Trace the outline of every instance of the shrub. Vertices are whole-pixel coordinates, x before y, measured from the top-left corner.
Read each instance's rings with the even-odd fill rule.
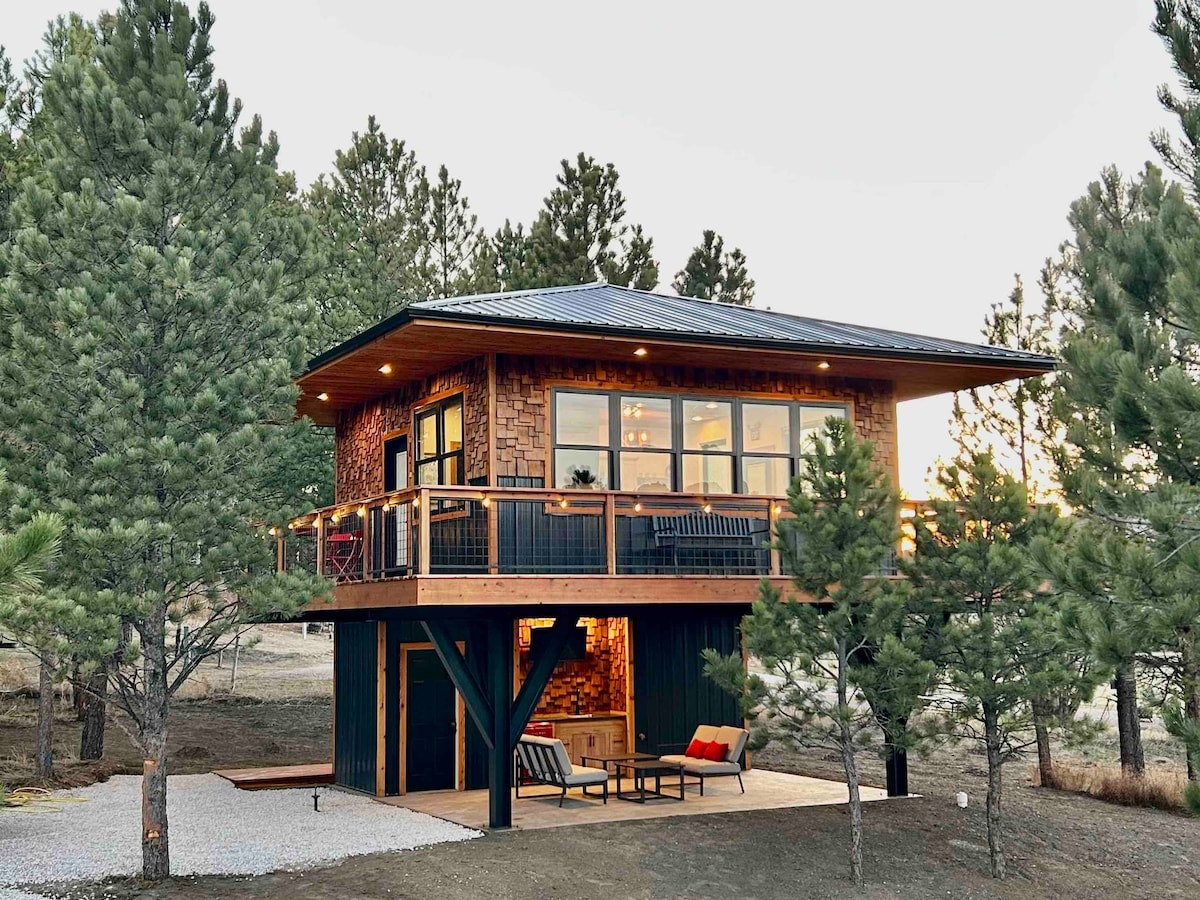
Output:
[[[1185,806],[1186,777],[1182,773],[1151,768],[1140,776],[1125,773],[1118,768],[1102,766],[1078,766],[1055,764],[1053,783],[1044,786],[1065,791],[1086,794],[1115,804],[1177,811]]]

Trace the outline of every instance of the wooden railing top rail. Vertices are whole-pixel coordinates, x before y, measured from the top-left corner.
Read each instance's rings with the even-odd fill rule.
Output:
[[[488,501],[543,501],[555,503],[602,505],[612,501],[627,501],[669,511],[671,506],[683,504],[687,508],[742,511],[757,506],[778,516],[787,513],[787,497],[763,495],[579,489],[575,488],[504,487],[459,485],[439,485],[411,487],[318,508],[292,521],[292,528],[312,524],[315,519],[352,514],[357,510],[385,505],[397,505],[422,498]],[[927,505],[925,501],[905,499],[900,504],[902,518],[910,518]]]

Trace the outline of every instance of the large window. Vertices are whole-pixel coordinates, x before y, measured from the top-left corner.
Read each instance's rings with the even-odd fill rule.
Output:
[[[778,496],[785,493],[811,435],[817,432],[829,416],[846,417],[849,409],[843,404],[801,404],[792,401],[575,391],[555,390],[553,409],[553,485],[562,488],[615,488],[635,492],[676,491],[705,494],[739,493]]]
[[[465,468],[463,430],[463,401],[460,394],[421,410],[416,417],[416,481],[418,485],[457,485],[465,483]]]

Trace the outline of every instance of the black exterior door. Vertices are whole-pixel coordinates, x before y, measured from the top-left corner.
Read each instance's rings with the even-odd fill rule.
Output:
[[[412,650],[407,653],[406,696],[406,757],[404,761],[407,792],[455,788],[455,769],[457,754],[456,700],[455,689],[442,663],[433,650]]]

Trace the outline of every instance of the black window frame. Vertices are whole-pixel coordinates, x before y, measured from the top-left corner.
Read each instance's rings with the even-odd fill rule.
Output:
[[[414,438],[410,448],[413,470],[413,486],[420,487],[466,485],[465,449],[466,444],[465,393],[458,393],[420,407],[414,412],[413,425]],[[446,410],[455,406],[459,407],[462,432],[460,449],[456,450],[446,450],[445,417]],[[422,456],[422,421],[430,416],[435,416],[435,432],[438,452],[429,456]],[[438,466],[438,485],[424,484],[421,479],[422,469],[436,461]],[[456,457],[461,480],[449,482],[445,479],[446,461]]]
[[[748,458],[781,458],[789,460],[789,480],[798,475],[805,450],[800,444],[801,409],[825,409],[842,411],[847,421],[853,420],[853,404],[849,401],[827,400],[798,400],[767,396],[714,394],[699,392],[674,393],[659,391],[612,390],[570,385],[552,387],[550,429],[548,440],[550,476],[548,482],[558,488],[558,450],[585,450],[607,454],[609,489],[637,494],[638,489],[623,487],[620,477],[620,452],[625,451],[669,454],[671,458],[671,493],[682,493],[683,461],[686,456],[725,456],[731,459],[733,490],[728,496],[744,495],[742,473],[743,461]],[[608,397],[608,446],[559,443],[557,439],[559,394],[578,394]],[[622,446],[621,404],[622,398],[668,399],[671,403],[671,447],[642,450]],[[727,403],[731,405],[732,448],[728,451],[707,451],[684,448],[684,403],[688,401]],[[746,452],[744,448],[743,405],[776,405],[788,408],[789,446],[787,453]],[[709,492],[716,496],[726,495]]]

